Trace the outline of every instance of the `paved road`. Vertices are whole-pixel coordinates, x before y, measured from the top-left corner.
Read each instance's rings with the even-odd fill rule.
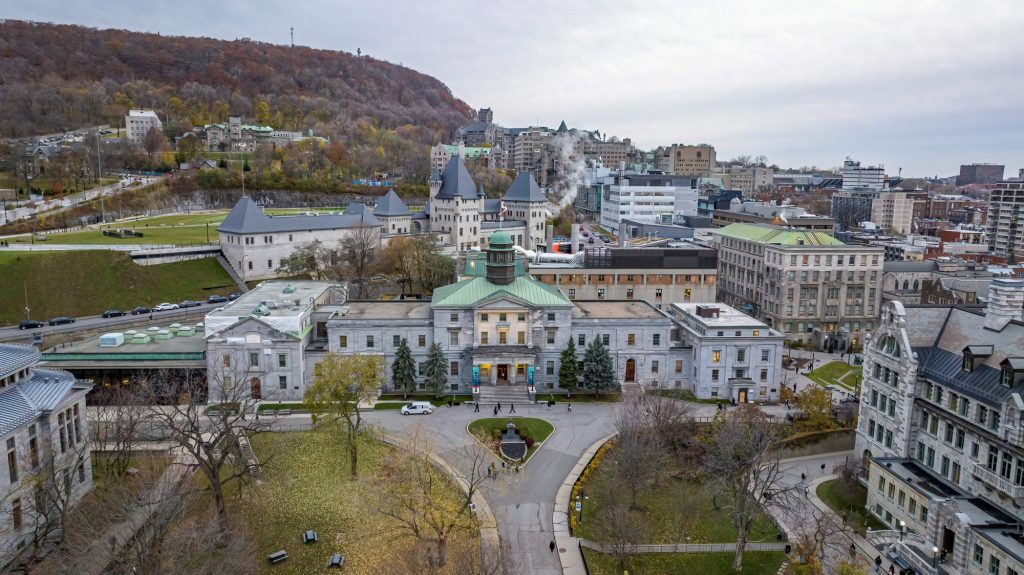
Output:
[[[47,326],[31,330],[20,330],[17,325],[0,328],[0,341],[30,340],[33,333],[41,333],[45,336],[59,334],[70,333],[82,330],[96,330],[108,328],[117,329],[117,326],[124,326],[138,322],[148,322],[149,314],[135,316],[127,315],[122,317],[106,318],[99,316],[78,317],[74,324],[55,326]],[[204,303],[197,307],[161,312],[153,312],[152,316],[154,321],[180,322],[184,321],[195,322],[201,322],[206,313],[224,305],[226,303],[210,304]],[[33,314],[33,319],[44,321],[49,318],[34,317],[39,314]],[[154,305],[161,302],[153,302],[149,305]],[[225,290],[236,288],[232,287]]]
[[[506,475],[485,485],[484,494],[497,520],[502,538],[509,542],[520,565],[522,575],[557,575],[562,572],[557,554],[549,552],[549,544],[553,539],[552,519],[554,498],[559,487],[585,450],[596,441],[609,433],[612,416],[618,404],[580,403],[573,405],[573,412],[567,413],[565,404],[558,404],[553,412],[542,406],[517,406],[517,415],[541,418],[554,424],[555,430],[521,473]],[[378,411],[367,414],[367,419],[400,436],[409,437],[417,424],[436,437],[438,454],[459,469],[465,469],[464,446],[473,441],[464,429],[469,422],[487,414],[475,413],[470,407],[442,407],[429,416],[401,416],[397,411]]]
[[[94,199],[101,195],[105,197],[112,195],[126,187],[131,181],[131,177],[101,188],[91,190],[74,194],[70,194],[64,197],[36,203],[35,207],[24,207],[9,209],[5,212],[0,211],[0,224],[5,224],[29,217],[39,212],[53,210],[60,211]],[[157,179],[153,177],[143,177],[140,182],[143,186],[151,183]]]

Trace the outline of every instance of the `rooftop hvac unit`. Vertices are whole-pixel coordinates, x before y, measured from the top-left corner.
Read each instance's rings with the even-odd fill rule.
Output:
[[[123,344],[125,340],[125,333],[109,333],[101,335],[99,339],[99,347],[117,347]]]

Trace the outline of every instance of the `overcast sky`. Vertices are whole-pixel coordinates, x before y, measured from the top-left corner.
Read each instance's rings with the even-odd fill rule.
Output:
[[[492,107],[497,124],[510,126],[566,124],[631,138],[644,149],[671,143],[712,143],[721,159],[762,154],[783,166],[837,166],[847,156],[911,176],[951,175],[962,162],[1005,163],[1007,176],[1015,176],[1024,163],[1024,8],[1019,1],[835,1],[621,0],[408,1],[252,0],[133,2],[126,0],[15,0],[0,13],[4,17],[227,39],[246,37],[286,45],[290,26],[294,26],[296,44],[368,54],[436,76],[473,107]]]

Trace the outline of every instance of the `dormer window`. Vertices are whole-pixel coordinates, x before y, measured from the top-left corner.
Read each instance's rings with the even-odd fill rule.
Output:
[[[1024,357],[1008,357],[1000,363],[1000,384],[1008,388],[1014,388],[1024,377]]]
[[[978,359],[983,361],[992,354],[995,348],[991,345],[969,345],[962,349],[963,358],[962,369],[967,372],[972,372]]]
[[[967,372],[972,372],[974,368],[974,357],[968,354],[964,354],[962,364],[962,369]]]

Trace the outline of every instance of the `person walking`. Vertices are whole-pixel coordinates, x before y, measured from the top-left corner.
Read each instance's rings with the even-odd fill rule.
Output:
[[[500,401],[496,404],[496,408],[499,413],[501,410],[501,405]]]
[[[876,573],[880,571],[880,567],[882,563],[881,555],[877,555],[874,561]]]
[[[515,409],[514,404],[510,404],[510,410],[509,412],[510,414],[515,413]]]
[[[496,405],[493,409],[493,414],[495,417],[498,413],[498,408]]]
[[[551,553],[554,553],[556,546],[556,544],[554,540],[551,540],[550,544],[549,542],[549,549]]]
[[[568,411],[570,414],[572,410],[572,406],[571,403],[568,403],[567,406]]]
[[[475,413],[479,413],[480,411],[480,405],[479,401],[476,401],[475,403],[475,407],[474,411]]]
[[[892,564],[890,564],[889,573],[891,575],[895,575],[895,566]]]
[[[805,498],[808,498],[809,500],[809,487],[805,487]]]

